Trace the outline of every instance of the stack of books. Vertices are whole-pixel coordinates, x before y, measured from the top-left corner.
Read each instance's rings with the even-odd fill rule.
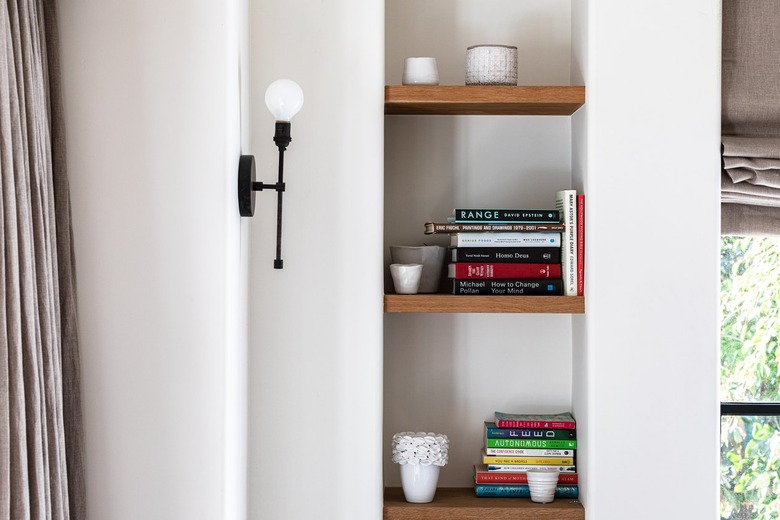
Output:
[[[482,463],[475,466],[475,492],[478,497],[530,497],[526,471],[537,469],[556,469],[560,472],[555,498],[578,498],[578,476],[575,463],[576,439],[576,423],[571,413],[567,412],[551,415],[532,415],[495,412],[495,421],[484,423],[485,434]]]
[[[455,209],[447,224],[426,223],[426,233],[451,233],[451,262],[448,267],[451,292],[457,295],[563,295],[561,256],[562,236],[565,226],[561,221],[560,211],[555,209],[530,210],[516,209]]]
[[[451,293],[459,295],[582,295],[584,286],[584,195],[577,195],[576,190],[564,190],[556,194],[556,208],[536,210],[520,209],[456,209],[446,223],[425,223],[425,234],[450,233],[451,262],[448,267]]]

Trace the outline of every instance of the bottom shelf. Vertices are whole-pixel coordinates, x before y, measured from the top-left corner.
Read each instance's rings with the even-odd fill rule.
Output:
[[[401,488],[385,488],[384,513],[383,520],[472,520],[481,519],[512,520],[535,519],[542,520],[585,520],[585,512],[581,503],[575,499],[557,499],[548,504],[539,504],[523,498],[479,498],[475,496],[473,488],[438,488],[433,502],[426,504],[415,504],[406,502]]]

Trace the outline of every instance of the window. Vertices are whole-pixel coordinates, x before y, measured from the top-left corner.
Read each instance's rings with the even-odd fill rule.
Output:
[[[762,519],[780,519],[780,386],[778,371],[778,337],[780,333],[780,237],[741,237],[723,236],[721,246],[721,491],[721,518],[735,520]]]

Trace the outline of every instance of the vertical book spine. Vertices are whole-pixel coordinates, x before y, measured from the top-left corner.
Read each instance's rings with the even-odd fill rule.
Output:
[[[584,276],[585,254],[585,198],[584,194],[578,194],[577,197],[577,258],[577,296],[584,296]]]
[[[577,255],[576,190],[563,190],[556,193],[556,207],[561,213],[566,229],[563,233],[562,240],[562,260],[564,287],[564,295],[569,296],[577,296],[577,267],[576,263]]]

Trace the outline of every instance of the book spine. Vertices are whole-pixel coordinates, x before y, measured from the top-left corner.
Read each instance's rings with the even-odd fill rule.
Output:
[[[551,209],[539,210],[492,209],[454,209],[454,221],[457,223],[496,223],[500,222],[519,223],[560,223],[560,211]]]
[[[565,230],[565,225],[561,224],[476,224],[440,223],[429,223],[425,224],[425,234],[436,234],[466,232],[561,232]]]
[[[452,262],[480,262],[503,263],[560,263],[560,248],[550,247],[520,247],[516,248],[504,247],[481,248],[463,247],[452,249]]]
[[[486,447],[485,451],[487,455],[500,456],[529,457],[573,457],[574,453],[574,450],[561,449],[536,449],[514,448],[494,448]]]
[[[541,280],[527,279],[508,279],[504,280],[482,279],[475,280],[469,279],[452,279],[452,293],[458,295],[562,295],[562,280],[558,279]]]
[[[486,438],[486,447],[493,448],[511,448],[558,449],[577,449],[577,440],[549,439],[531,439],[509,438]]]
[[[574,429],[576,424],[575,422],[569,421],[542,421],[512,420],[507,419],[503,420],[497,420],[496,425],[500,428],[520,428],[543,429],[547,428],[550,429]]]
[[[450,247],[555,247],[560,248],[561,244],[561,232],[554,232],[552,233],[460,233],[451,235],[450,242]]]
[[[483,463],[490,465],[512,464],[521,465],[533,465],[556,466],[562,465],[566,466],[575,464],[573,457],[513,457],[491,456],[487,456],[483,456]]]
[[[486,423],[485,430],[485,438],[521,438],[528,439],[532,438],[537,439],[576,439],[576,430],[572,429],[561,430],[549,429],[516,429],[500,428],[496,427],[494,423]]]
[[[530,497],[530,489],[528,485],[518,484],[514,485],[508,484],[477,484],[475,487],[475,492],[478,497],[509,497],[526,498]],[[557,485],[555,493],[555,498],[578,498],[578,485]]]
[[[584,276],[585,254],[585,198],[584,194],[578,194],[577,197],[577,258],[577,296],[584,296]]]
[[[513,484],[527,484],[527,473],[521,472],[516,473],[504,472],[493,472],[485,471],[476,473],[475,482],[486,484],[494,483]],[[560,473],[558,479],[559,485],[574,485],[578,484],[578,475],[575,473]]]
[[[489,278],[502,279],[525,278],[536,279],[557,278],[561,278],[561,264],[504,263],[453,263],[448,265],[448,274],[450,278],[461,279],[474,279]]]
[[[526,472],[530,470],[537,470],[544,469],[542,470],[556,469],[561,473],[576,473],[576,469],[575,465],[565,466],[535,465],[519,465],[513,464],[509,465],[503,464],[489,464],[486,469],[490,472],[509,472],[511,473]]]
[[[564,286],[564,294],[567,296],[576,296],[577,292],[577,268],[576,264],[577,244],[576,232],[577,228],[576,219],[576,190],[563,190],[556,193],[556,208],[561,212],[566,229],[563,233],[562,258]]]

